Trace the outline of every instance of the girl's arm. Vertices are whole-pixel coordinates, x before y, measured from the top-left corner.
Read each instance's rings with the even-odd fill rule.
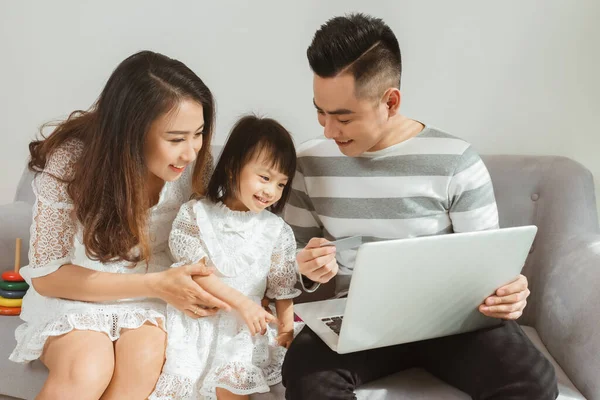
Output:
[[[275,306],[278,318],[280,320],[278,340],[279,344],[287,348],[290,344],[293,338],[294,319],[292,299],[300,294],[299,290],[294,287],[297,281],[297,270],[295,257],[296,249],[296,243],[291,229],[287,224],[283,223],[282,229],[273,251],[271,258],[271,268],[268,276],[266,298],[275,299]]]
[[[249,298],[241,293],[222,282],[218,277],[212,275],[210,276],[196,276],[192,279],[198,284],[205,288],[209,293],[218,298],[231,305],[233,309],[238,310],[244,307],[247,301],[252,302]]]
[[[293,309],[293,299],[284,299],[282,300],[275,300],[275,307],[278,318],[280,323],[279,326],[279,333],[284,332],[293,331],[294,316]]]
[[[284,300],[275,300],[275,306],[277,315],[280,322],[278,326],[278,333],[277,340],[280,345],[288,349],[293,339],[294,326],[293,299],[286,299]]]
[[[192,279],[211,294],[229,305],[238,312],[240,313],[248,326],[252,335],[259,333],[264,334],[267,328],[267,324],[273,322],[278,323],[278,320],[271,314],[262,308],[260,304],[256,303],[246,296],[222,282],[219,278],[213,275],[207,276],[196,276]]]

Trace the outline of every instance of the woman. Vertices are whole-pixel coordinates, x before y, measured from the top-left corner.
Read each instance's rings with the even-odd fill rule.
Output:
[[[188,200],[193,190],[204,190],[211,162],[210,146],[215,114],[212,93],[200,79],[183,63],[146,50],[127,58],[114,71],[91,110],[75,112],[46,139],[30,143],[30,168],[38,173],[34,181],[35,203],[28,266],[20,271],[31,287],[23,301],[22,318],[25,322],[16,331],[17,345],[10,358],[19,363],[39,358],[49,368],[49,376],[37,399],[99,399],[146,398],[151,392],[161,371],[165,348],[164,316],[165,301],[192,317],[215,314],[217,308],[229,309],[228,305],[210,295],[192,280],[192,276],[211,274],[203,265],[194,265],[172,268],[167,246],[168,235],[179,207]]]

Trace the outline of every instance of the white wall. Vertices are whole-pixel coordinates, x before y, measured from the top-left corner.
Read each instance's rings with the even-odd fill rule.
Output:
[[[404,54],[403,113],[470,140],[482,153],[555,154],[571,157],[590,168],[600,183],[600,130],[594,118],[600,110],[600,3],[596,0],[554,0],[486,2],[478,0],[444,1],[279,1],[90,1],[0,1],[0,204],[12,201],[16,185],[27,156],[27,144],[43,122],[65,117],[70,110],[87,108],[96,98],[113,68],[129,54],[147,48],[181,59],[200,75],[214,92],[218,102],[217,142],[222,142],[236,117],[253,109],[278,119],[293,132],[298,142],[321,133],[312,105],[312,77],[304,53],[317,27],[330,17],[350,11],[363,11],[384,18],[397,34]]]

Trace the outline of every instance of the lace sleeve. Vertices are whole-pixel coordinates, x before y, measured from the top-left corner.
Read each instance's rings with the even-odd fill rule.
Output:
[[[78,229],[73,214],[74,205],[67,191],[68,182],[73,176],[74,165],[82,150],[81,144],[74,141],[66,143],[55,150],[49,157],[43,171],[35,176],[32,186],[36,199],[34,203],[32,225],[30,231],[29,265],[20,271],[25,280],[31,284],[31,279],[51,274],[63,265],[71,261],[74,248],[74,238]]]
[[[271,257],[271,266],[267,280],[267,297],[274,299],[289,299],[297,297],[302,292],[294,287],[297,281],[296,252],[296,242],[291,228],[285,223],[284,223]]]
[[[177,263],[172,266],[174,267],[197,262],[207,255],[204,249],[200,236],[200,231],[198,226],[194,209],[195,199],[182,205],[178,214],[173,223],[169,239],[169,246],[174,259]]]

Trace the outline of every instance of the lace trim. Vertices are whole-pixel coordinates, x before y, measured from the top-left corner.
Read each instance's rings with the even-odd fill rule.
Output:
[[[229,217],[234,218],[237,223],[242,222],[247,222],[251,220],[259,214],[251,211],[240,211],[232,210],[226,205],[220,201],[219,202],[214,204],[214,205],[218,212],[225,216],[225,218]]]
[[[302,293],[299,289],[293,288],[289,288],[287,294],[282,294],[271,297],[271,293],[267,292],[267,296],[269,299],[280,300],[286,300],[293,299],[297,297]]]
[[[216,395],[216,388],[219,387],[239,395],[248,395],[254,393],[265,393],[270,391],[269,386],[281,382],[281,375],[277,373],[278,377],[272,378],[270,383],[262,370],[251,364],[246,364],[238,362],[231,362],[216,368],[208,374],[204,384],[200,391],[202,395],[210,397]]]
[[[136,329],[148,322],[164,330],[164,315],[154,310],[138,309],[137,310],[116,312],[100,314],[84,314],[80,313],[63,315],[59,318],[37,328],[27,323],[20,325],[16,330],[17,346],[9,358],[13,362],[26,362],[34,360],[40,357],[47,339],[51,337],[63,335],[74,330],[86,330],[102,332],[106,333],[111,340],[115,341],[119,338],[122,329]]]
[[[190,378],[174,374],[166,373],[162,373],[159,378],[154,391],[148,399],[149,400],[162,400],[185,399],[193,398],[192,394],[194,389],[194,383]]]

